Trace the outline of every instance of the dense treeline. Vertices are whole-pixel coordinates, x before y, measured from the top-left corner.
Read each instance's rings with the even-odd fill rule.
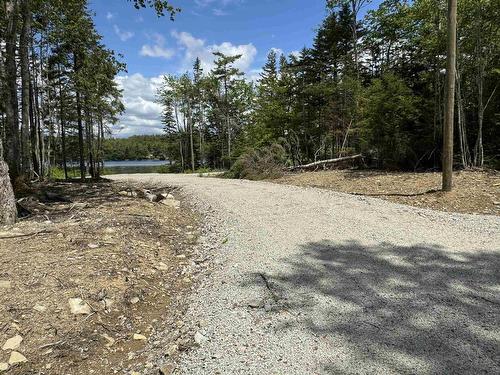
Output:
[[[53,165],[61,165],[67,176],[67,162],[75,161],[79,162],[81,178],[85,178],[88,172],[93,178],[98,178],[102,156],[102,144],[108,125],[117,121],[117,115],[123,111],[120,92],[114,79],[117,73],[124,69],[124,65],[117,60],[113,52],[102,44],[100,35],[96,32],[86,0],[60,1],[11,0],[2,2],[2,49],[1,91],[3,99],[0,110],[1,116],[2,139],[5,146],[4,157],[9,166],[10,174],[13,179],[20,177],[26,180],[48,176]]]
[[[362,19],[358,15],[369,0],[327,1],[327,16],[319,28],[310,48],[304,48],[299,55],[282,56],[271,50],[259,80],[254,86],[248,83],[234,65],[239,56],[216,55],[215,69],[203,73],[197,61],[192,73],[177,77],[167,77],[159,98],[165,108],[164,119],[169,151],[168,157],[191,169],[199,166],[226,167],[248,149],[280,144],[285,150],[288,164],[299,164],[361,152],[379,167],[409,169],[439,168],[441,164],[446,48],[446,0],[386,0]],[[455,164],[465,168],[497,165],[500,155],[500,91],[498,87],[500,80],[500,0],[460,0],[457,74],[456,143]]]
[[[103,146],[104,160],[143,160],[148,159],[165,160],[167,156],[167,151],[165,137],[160,135],[152,135],[148,136],[134,136],[127,138],[113,138],[105,139]]]
[[[121,100],[121,95],[114,78],[125,66],[115,56],[114,52],[105,47],[93,23],[87,0],[0,0],[0,213],[0,223],[10,223],[16,219],[16,209],[11,184],[18,180],[27,181],[49,177],[54,166],[61,166],[67,179],[69,162],[78,162],[82,181],[88,174],[94,179],[98,179],[102,169],[103,151],[103,141],[110,125],[117,121],[117,116],[124,110]],[[127,0],[137,8],[153,7],[158,15],[168,14],[172,17],[178,10],[166,0]]]
[[[164,107],[163,119],[164,127],[168,142],[167,147],[168,159],[180,162],[182,170],[189,169],[194,170],[199,167],[226,168],[230,166],[233,159],[240,153],[238,149],[241,140],[245,138],[245,131],[251,124],[251,111],[254,94],[252,85],[243,78],[243,73],[233,65],[241,56],[228,56],[216,51],[214,69],[207,74],[202,71],[200,59],[196,59],[192,75],[187,73],[181,76],[166,76],[163,86],[159,93],[158,100]]]

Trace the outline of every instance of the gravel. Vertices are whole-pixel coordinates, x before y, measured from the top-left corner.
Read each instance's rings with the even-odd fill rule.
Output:
[[[182,355],[177,372],[184,374],[459,374],[500,373],[500,217],[492,216],[449,214],[394,204],[385,201],[312,188],[302,188],[269,183],[197,177],[193,175],[152,175],[116,175],[114,179],[130,179],[178,186],[201,213],[210,213],[207,224],[221,245],[211,251],[214,260],[211,273],[192,296],[186,320],[199,327],[203,340],[199,340],[199,347]]]

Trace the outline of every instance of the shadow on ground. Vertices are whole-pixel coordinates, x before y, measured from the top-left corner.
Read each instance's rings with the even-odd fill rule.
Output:
[[[463,374],[500,373],[500,253],[491,250],[469,253],[449,252],[438,246],[399,247],[386,243],[368,248],[356,242],[338,243],[323,241],[305,244],[299,255],[287,260],[286,273],[272,276],[278,287],[292,292],[287,301],[290,311],[298,317],[297,323],[308,328],[331,352],[326,353],[327,363],[322,364],[327,373],[402,373]],[[288,329],[286,324],[280,329]]]

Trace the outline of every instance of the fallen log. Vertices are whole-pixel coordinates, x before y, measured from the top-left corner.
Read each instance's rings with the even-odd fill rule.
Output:
[[[333,159],[323,160],[303,165],[289,167],[288,170],[292,171],[317,168],[323,166],[323,167],[329,165],[338,163],[346,161],[351,161],[364,158],[361,154],[356,155],[337,158]]]

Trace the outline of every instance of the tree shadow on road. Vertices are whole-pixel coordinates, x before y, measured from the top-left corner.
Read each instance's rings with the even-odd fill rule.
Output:
[[[500,254],[491,249],[478,252],[449,252],[438,246],[399,247],[388,243],[367,247],[356,242],[336,243],[323,241],[305,244],[296,258],[284,260],[289,263],[281,275],[272,275],[272,279],[284,290],[293,291],[287,301],[291,312],[301,317],[298,324],[303,325],[333,352],[323,369],[329,373],[475,373],[500,373]]]

